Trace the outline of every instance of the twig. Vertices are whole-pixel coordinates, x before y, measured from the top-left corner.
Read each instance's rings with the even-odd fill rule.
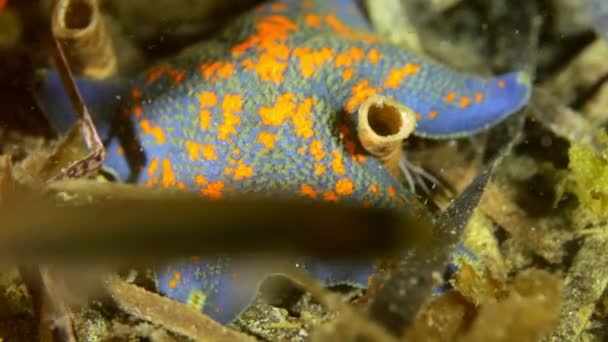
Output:
[[[254,341],[254,339],[243,334],[220,325],[200,312],[192,309],[183,304],[162,296],[147,291],[142,288],[127,283],[116,276],[109,276],[107,282],[107,289],[120,308],[130,314],[147,321],[158,324],[167,329],[198,341]]]

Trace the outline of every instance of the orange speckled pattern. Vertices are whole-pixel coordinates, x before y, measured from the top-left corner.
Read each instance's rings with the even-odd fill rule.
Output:
[[[488,79],[458,73],[394,45],[371,33],[363,15],[351,0],[281,0],[268,2],[234,21],[221,36],[221,40],[207,41],[147,70],[138,78],[122,88],[117,116],[111,120],[116,125],[110,131],[97,114],[101,133],[108,142],[106,167],[114,169],[121,180],[134,180],[144,185],[187,189],[213,200],[246,195],[302,198],[365,207],[389,207],[414,213],[421,212],[419,203],[376,159],[366,154],[357,141],[355,111],[369,96],[380,94],[392,97],[414,110],[418,121],[415,134],[436,138],[469,135],[494,125],[527,103],[530,87],[529,78],[523,73],[515,72]],[[247,307],[263,274],[248,274],[246,262],[227,258],[208,259],[195,258],[158,270],[158,288],[163,294],[199,309],[222,323],[230,322]],[[300,262],[312,275],[329,284],[348,283],[364,287],[376,269],[370,260],[331,264],[316,262],[309,258]],[[123,136],[131,136],[138,143],[129,143]],[[139,160],[129,157],[133,153],[144,155]]]

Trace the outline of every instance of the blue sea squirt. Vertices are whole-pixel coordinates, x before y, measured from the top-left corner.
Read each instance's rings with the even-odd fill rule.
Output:
[[[414,135],[432,138],[468,136],[497,124],[527,103],[530,91],[530,78],[523,72],[514,72],[490,78],[461,74],[392,44],[371,32],[369,25],[352,1],[281,0],[267,2],[237,19],[215,40],[204,42],[150,68],[133,80],[94,81],[81,79],[78,84],[109,152],[104,166],[115,173],[118,179],[150,186],[186,189],[217,200],[233,196],[255,195],[259,196],[300,197],[364,207],[386,207],[414,213],[421,207],[418,201],[383,165],[381,160],[363,148],[357,134],[358,110],[370,97],[378,95],[407,107],[415,121]],[[246,261],[236,257],[194,258],[157,269],[158,289],[165,295],[195,307],[222,323],[231,322],[249,305],[264,274],[252,270]],[[376,269],[372,261],[319,262],[311,258],[301,258],[297,261],[313,276],[327,284],[347,283],[365,287]],[[56,74],[50,71],[39,95],[51,123],[64,133],[75,120]]]

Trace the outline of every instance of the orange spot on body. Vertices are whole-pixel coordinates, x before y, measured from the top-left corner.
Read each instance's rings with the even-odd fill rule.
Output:
[[[276,56],[268,53],[263,53],[259,58],[258,62],[252,65],[253,68],[261,79],[264,81],[271,81],[275,83],[280,84],[283,80],[283,75],[287,67],[287,63],[277,60]]]
[[[221,66],[221,62],[214,62],[208,63],[204,63],[199,66],[199,71],[200,71],[203,78],[207,79],[211,79],[212,77],[215,73]]]
[[[457,94],[453,92],[450,92],[444,97],[444,101],[448,103],[450,103],[457,99]]]
[[[176,183],[175,175],[172,168],[171,163],[169,159],[164,159],[163,158],[162,163],[161,184],[166,188],[175,185]]]
[[[200,190],[203,195],[212,199],[219,199],[223,197],[224,182],[218,181],[216,182],[206,184],[208,185],[204,188]]]
[[[367,57],[370,62],[370,63],[375,65],[382,57],[382,55],[379,51],[375,49],[370,49],[367,55]]]
[[[226,174],[230,174],[232,175],[234,180],[241,180],[249,178],[253,176],[254,174],[254,169],[249,166],[245,164],[240,160],[238,160],[235,167],[233,168],[226,168],[225,172]]]
[[[160,65],[162,66],[158,66],[150,68],[147,73],[147,77],[146,84],[149,85],[155,82],[168,70],[168,66],[166,65]]]
[[[134,109],[133,107],[133,112],[136,117],[140,117],[143,113],[143,109],[141,105],[135,105]]]
[[[324,174],[326,170],[326,167],[322,164],[318,163],[314,163],[314,165],[315,173],[314,171],[315,176],[320,176]]]
[[[478,103],[482,102],[484,97],[483,93],[479,92],[475,93],[475,102]]]
[[[177,280],[181,280],[181,273],[177,272],[175,272],[173,278]]]
[[[259,110],[259,114],[262,120],[262,124],[273,126],[278,126],[283,124],[284,120],[289,116],[295,111],[296,107],[295,103],[293,101],[296,96],[292,93],[285,93],[280,95],[276,102],[273,106],[267,107],[261,107]]]
[[[305,78],[309,78],[314,75],[315,71],[324,64],[330,60],[333,55],[333,50],[329,48],[322,48],[318,50],[312,50],[307,47],[301,47],[294,49],[293,54],[299,59],[300,63],[301,75]]]
[[[223,122],[218,128],[219,135],[219,139],[224,140],[228,140],[229,136],[236,134],[236,126],[241,124],[241,118],[234,113],[241,112],[242,108],[242,98],[240,95],[232,94],[226,94],[222,102],[223,116]]]
[[[296,30],[297,26],[292,20],[285,16],[279,15],[269,15],[260,20],[255,27],[257,32],[242,42],[232,47],[231,50],[234,56],[238,56],[254,46],[258,51],[263,52],[259,57],[257,63],[249,59],[244,62],[244,66],[248,69],[254,69],[260,78],[265,81],[271,81],[280,84],[283,80],[283,75],[287,67],[287,63],[286,59],[289,54],[289,47],[283,43],[289,36],[289,34]]]
[[[350,29],[345,25],[336,17],[332,15],[328,15],[326,16],[325,17],[325,21],[331,28],[333,30],[339,33],[350,33]]]
[[[199,126],[202,131],[204,131],[208,130],[211,123],[211,111],[207,109],[201,109],[199,112]]]
[[[158,176],[157,178],[156,176],[152,178],[147,181],[145,185],[148,187],[150,187],[154,185],[158,184]]]
[[[365,163],[367,160],[368,159],[364,156],[366,155],[360,154],[356,154],[355,156],[357,161],[361,163]]]
[[[378,188],[375,184],[371,184],[368,188],[370,192],[371,192],[375,195],[379,194],[378,193]]]
[[[284,124],[285,120],[290,118],[295,128],[295,134],[305,140],[309,139],[314,134],[313,127],[313,122],[311,118],[312,114],[312,107],[315,101],[311,98],[304,99],[303,103],[297,104],[294,101],[296,96],[292,93],[285,93],[280,95],[274,104],[270,106],[264,106],[259,109],[258,113],[264,125],[277,126]]]
[[[305,196],[312,198],[316,198],[317,196],[317,191],[311,186],[307,184],[301,184],[301,186],[300,193]]]
[[[199,155],[201,155],[207,160],[217,160],[218,158],[213,145],[211,144],[203,144],[193,141],[186,141],[185,144],[186,149],[188,152],[191,161],[195,161],[195,160],[199,159]]]
[[[353,112],[366,100],[371,96],[377,93],[379,91],[375,88],[370,86],[370,80],[363,80],[354,85],[351,89],[352,95],[350,99],[347,102],[345,109],[349,112]]]
[[[254,171],[251,167],[244,164],[240,161],[239,161],[235,170],[234,174],[234,178],[235,180],[239,180],[249,178],[253,176],[254,175]]]
[[[150,176],[154,175],[157,171],[159,163],[159,158],[155,157],[153,157],[148,167],[148,169],[147,171]]]
[[[423,117],[420,113],[416,113],[415,116],[416,120],[418,121],[423,119]]]
[[[343,71],[342,76],[343,82],[347,82],[351,80],[353,76],[354,72],[354,69],[352,68],[348,68]]]
[[[276,138],[275,134],[267,132],[260,132],[256,141],[264,145],[264,147],[268,150],[270,150],[274,148],[276,143]]]
[[[462,96],[459,103],[459,107],[464,108],[468,107],[470,105],[471,101],[472,100],[468,97]]]
[[[287,11],[287,6],[285,4],[279,3],[275,3],[271,5],[271,10],[275,12]]]
[[[201,151],[204,158],[208,160],[217,160],[218,158],[215,152],[214,146],[211,144],[207,144],[202,146],[202,150]]]
[[[391,68],[388,76],[384,83],[383,87],[397,89],[406,77],[416,74],[420,71],[420,65],[411,63],[407,63],[401,68]]]
[[[201,259],[200,256],[193,256],[192,255],[191,260],[196,263],[200,262]]]
[[[397,193],[395,188],[393,186],[389,186],[387,189],[388,194],[392,197],[396,197]]]
[[[199,98],[199,103],[200,107],[208,107],[217,105],[218,101],[217,94],[213,91],[202,91],[199,95],[198,100]]]
[[[325,201],[332,202],[336,202],[338,201],[338,197],[334,192],[327,190],[323,192],[323,198]]]
[[[344,196],[351,195],[354,191],[354,186],[353,182],[349,179],[348,178],[345,178],[338,180],[335,185],[335,190],[337,194]]]
[[[429,116],[430,119],[434,119],[438,116],[438,112],[436,111],[431,111],[428,116]]]
[[[318,161],[324,158],[325,154],[323,146],[323,142],[320,140],[313,140],[310,144],[310,145],[309,149],[312,156]]]
[[[199,174],[200,175],[196,175],[194,179],[196,184],[200,186],[203,185],[208,184],[208,182],[206,178],[203,175]]]
[[[345,173],[344,162],[343,164],[342,154],[338,151],[337,150],[332,152],[332,158],[333,156],[332,165],[332,169],[336,174],[340,175],[344,175]]]
[[[125,152],[123,146],[118,146],[117,151],[120,155],[124,155]]]
[[[348,50],[337,55],[334,64],[337,67],[349,67],[358,62],[364,57],[364,51],[357,47],[352,47],[348,49]]]
[[[158,144],[163,144],[166,140],[164,132],[160,126],[155,125],[151,125],[149,121],[147,119],[144,119],[140,120],[139,124],[143,132],[146,134],[152,135],[155,139]]]
[[[298,104],[297,108],[292,118],[292,122],[295,127],[295,134],[300,137],[304,140],[308,140],[314,134],[313,127],[313,121],[311,120],[312,112],[312,107],[315,101],[311,98],[306,98],[302,103]]]
[[[182,83],[185,78],[186,74],[186,71],[182,69],[175,69],[169,71],[169,78],[170,76],[173,81],[173,83],[176,85],[180,85],[178,84]]]
[[[319,28],[320,26],[320,17],[317,15],[311,14],[307,14],[304,19],[305,23],[311,27],[315,28]]]
[[[232,76],[234,71],[234,67],[233,63],[229,62],[215,61],[217,62],[206,62],[201,64],[198,68],[200,73],[203,78],[210,80],[215,80],[219,77],[224,79]]]
[[[134,101],[135,100],[140,100],[142,96],[142,93],[140,89],[138,88],[133,88],[131,91],[131,95]]]
[[[223,78],[228,78],[232,76],[234,71],[234,66],[233,64],[228,62],[219,67],[217,71],[217,76]]]
[[[499,82],[498,80],[498,84],[499,88],[505,88],[506,86],[506,82],[504,80],[500,80]]]
[[[173,279],[169,281],[168,285],[170,288],[174,288],[177,287],[177,281]]]

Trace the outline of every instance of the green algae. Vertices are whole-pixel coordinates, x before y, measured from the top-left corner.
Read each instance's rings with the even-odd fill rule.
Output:
[[[593,149],[591,145],[579,143],[573,143],[569,149],[568,153],[569,157],[568,174],[556,186],[556,200],[561,199],[566,192],[573,193],[579,201],[581,206],[586,209],[599,218],[603,218],[608,217],[608,150],[603,151],[600,155]],[[600,141],[604,143],[608,142],[608,134],[601,132],[599,136]]]

